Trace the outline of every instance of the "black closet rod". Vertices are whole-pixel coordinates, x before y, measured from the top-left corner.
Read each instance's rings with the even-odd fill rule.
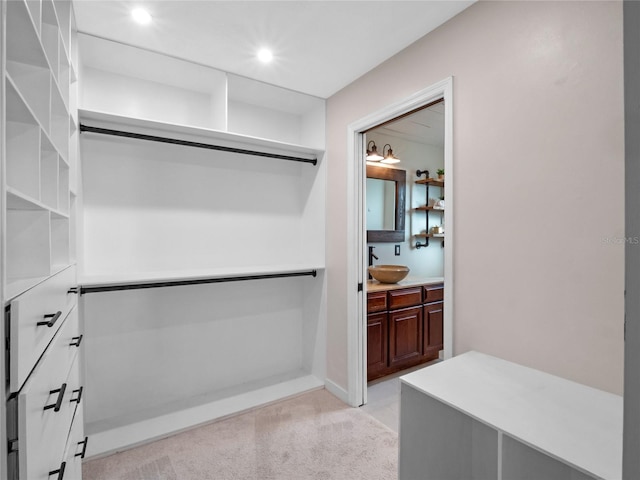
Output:
[[[79,287],[79,294],[127,290],[180,286],[240,281],[291,277],[310,276],[317,277],[317,270],[309,270],[311,271],[284,273],[266,274],[212,278],[188,280],[165,281],[141,283],[112,285],[84,287],[84,286]]]
[[[124,137],[172,144],[234,153],[251,155],[306,163],[317,164],[317,158],[310,159],[301,157],[290,156],[264,152],[216,145],[185,140],[144,134],[123,131],[89,126],[80,123],[80,132],[85,132]]]

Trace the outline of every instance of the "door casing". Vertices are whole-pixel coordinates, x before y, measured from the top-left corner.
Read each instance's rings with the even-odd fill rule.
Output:
[[[359,284],[365,285],[367,277],[365,256],[366,226],[364,211],[366,171],[364,133],[372,128],[440,99],[444,99],[445,112],[444,165],[446,173],[446,185],[447,207],[444,215],[446,228],[445,232],[444,271],[445,282],[444,297],[444,359],[453,357],[453,328],[454,308],[453,301],[454,287],[453,264],[454,230],[453,216],[454,208],[453,127],[453,77],[448,77],[405,98],[370,114],[348,125],[347,183],[349,190],[348,194],[347,257],[350,261],[347,267],[347,283],[349,290],[347,294],[348,361],[348,403],[352,406],[359,406],[366,403],[366,343],[366,288],[358,289]]]

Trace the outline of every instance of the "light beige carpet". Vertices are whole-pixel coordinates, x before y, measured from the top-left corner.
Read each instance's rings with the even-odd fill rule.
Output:
[[[318,390],[218,422],[207,425],[158,441],[107,457],[86,462],[83,467],[84,480],[288,480],[393,480],[397,479],[398,434],[359,409],[349,407],[325,390]]]

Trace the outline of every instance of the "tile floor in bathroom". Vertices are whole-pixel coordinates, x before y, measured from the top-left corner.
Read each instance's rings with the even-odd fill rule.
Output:
[[[400,377],[406,374],[419,369],[424,368],[439,362],[440,360],[435,361],[406,370],[397,373],[368,383],[367,394],[367,403],[360,408],[365,412],[378,420],[397,433],[399,429],[400,397]]]

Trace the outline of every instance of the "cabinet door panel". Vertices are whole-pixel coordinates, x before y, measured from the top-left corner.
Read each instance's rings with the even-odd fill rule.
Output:
[[[390,310],[420,305],[422,302],[422,291],[421,287],[416,287],[412,288],[408,288],[396,290],[391,290],[388,292],[389,296],[389,310]]]
[[[424,356],[437,357],[438,352],[443,349],[443,301],[424,305],[423,345],[423,352]]]
[[[416,307],[390,312],[389,315],[389,366],[394,367],[406,364],[409,365],[415,364],[421,355],[422,333],[422,316],[423,312],[421,307]]]
[[[368,313],[384,311],[387,309],[387,291],[381,291],[379,292],[372,292],[367,294],[367,311]]]
[[[437,284],[433,285],[424,285],[424,302],[431,302],[442,301],[444,298],[444,284]]]
[[[368,381],[384,375],[387,368],[388,354],[388,313],[368,314],[367,323],[367,377]]]
[[[71,423],[78,402],[79,388],[79,368],[76,354],[78,348],[69,344],[77,332],[78,324],[75,308],[62,326],[18,396],[18,451],[20,480],[32,480],[47,479],[50,472],[56,470],[61,464],[64,454],[65,446]]]
[[[75,267],[71,267],[50,278],[11,301],[10,328],[10,392],[17,392],[22,386],[33,368],[65,318],[76,302],[76,295],[67,292],[75,285]],[[57,319],[52,327],[37,324],[54,319],[46,315],[57,315]]]
[[[83,409],[82,405],[78,405],[72,427],[67,444],[65,458],[66,466],[64,478],[71,480],[81,480],[82,476],[82,461],[86,448],[85,443],[89,440],[84,436],[83,417]]]

